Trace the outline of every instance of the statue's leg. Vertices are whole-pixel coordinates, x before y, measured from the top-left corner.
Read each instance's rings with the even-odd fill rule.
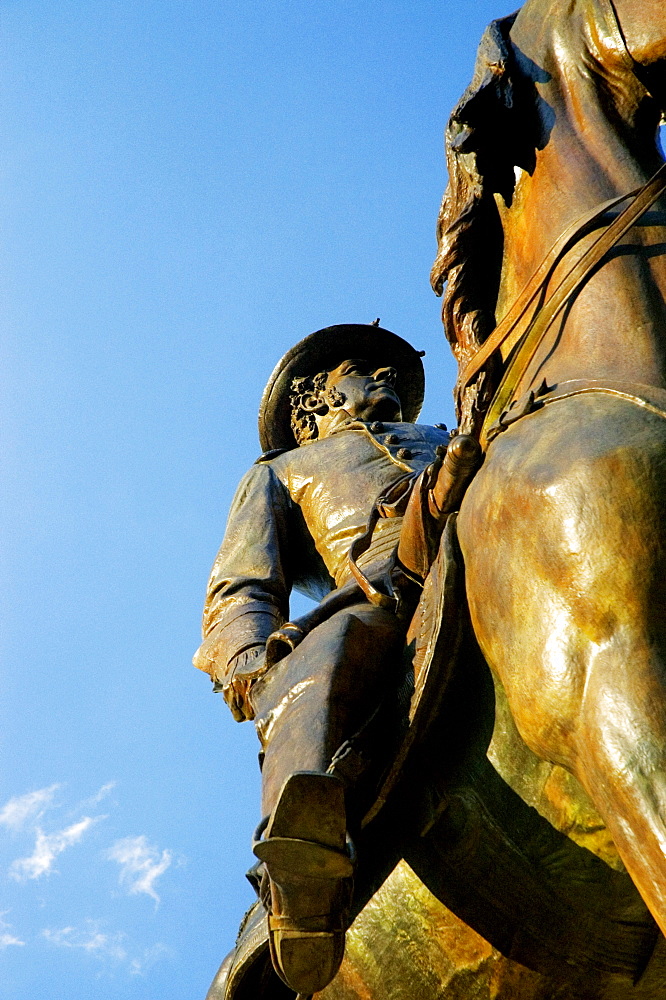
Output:
[[[276,972],[294,991],[307,996],[324,988],[335,975],[342,960],[351,902],[353,863],[346,842],[348,826],[344,784],[339,777],[326,773],[338,748],[361,728],[391,685],[396,687],[405,628],[392,613],[365,603],[341,610],[311,632],[292,653],[272,667],[251,692],[255,719],[263,750],[262,781],[262,809],[268,822],[254,852],[264,864],[269,879],[270,899],[268,923],[271,958]]]
[[[525,742],[540,756],[569,769],[586,788],[613,836],[620,855],[664,933],[666,925],[666,421],[645,414],[636,406],[600,397],[586,397],[559,403],[519,421],[492,444],[485,464],[467,493],[458,522],[473,624],[484,654],[503,682],[516,724]]]
[[[364,602],[338,612],[311,632],[292,653],[276,664],[252,689],[252,701],[256,713],[255,722],[262,746],[262,813],[270,816],[285,779],[296,770],[325,773],[337,749],[361,727],[398,676],[405,628],[392,613]]]

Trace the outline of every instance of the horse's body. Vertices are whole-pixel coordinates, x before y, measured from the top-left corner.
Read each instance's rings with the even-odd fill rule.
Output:
[[[521,736],[537,754],[570,770],[587,790],[611,831],[624,862],[662,930],[666,933],[666,420],[655,411],[666,410],[666,218],[663,198],[593,273],[555,324],[519,384],[517,395],[546,381],[548,388],[573,380],[596,380],[653,404],[650,408],[602,391],[559,400],[514,422],[490,443],[485,463],[466,494],[458,520],[473,626],[486,658],[503,683]],[[454,115],[449,158],[452,182],[443,207],[443,247],[438,277],[450,279],[443,313],[457,354],[465,362],[491,329],[478,278],[469,280],[460,233],[477,207],[489,219],[496,203],[503,234],[501,273],[492,297],[500,320],[558,236],[593,206],[642,185],[662,162],[656,138],[661,111],[666,107],[666,9],[658,0],[573,0],[529,0],[516,17],[499,23],[500,57],[481,53],[475,81]],[[512,126],[492,140],[496,149],[483,153],[483,128],[494,117]],[[456,189],[475,155],[467,216]],[[567,257],[567,265],[590,244],[587,235]],[[481,278],[493,284],[492,265]]]

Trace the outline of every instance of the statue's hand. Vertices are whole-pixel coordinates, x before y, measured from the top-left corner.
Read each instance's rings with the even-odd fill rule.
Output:
[[[267,668],[265,661],[265,646],[261,644],[249,648],[238,654],[229,664],[224,680],[215,684],[215,689],[221,691],[236,721],[250,720],[254,718],[254,712],[249,697],[249,693],[255,680],[264,674]]]

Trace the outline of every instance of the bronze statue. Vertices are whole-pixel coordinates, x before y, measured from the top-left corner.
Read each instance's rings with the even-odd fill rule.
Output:
[[[390,687],[400,701],[417,597],[409,585],[433,587],[442,547],[428,575],[442,521],[430,533],[423,497],[439,483],[436,453],[424,458],[424,495],[412,469],[402,528],[385,520],[363,556],[363,517],[353,524],[351,561],[326,564],[336,587],[308,623],[287,625],[271,601],[260,631],[275,659],[269,670],[249,632],[234,649],[214,630],[202,649],[236,713],[255,711],[267,730],[264,825],[256,851],[265,864],[261,893],[276,917],[271,928],[274,963],[289,983],[287,938],[296,942],[292,970],[319,967],[320,980],[302,979],[306,991],[330,978],[342,954],[342,930],[403,856],[412,868],[400,867],[358,918],[359,936],[321,1000],[407,995],[414,971],[407,959],[421,949],[436,952],[431,926],[457,914],[463,985],[442,986],[441,998],[471,995],[516,1000],[662,998],[666,966],[656,926],[666,933],[666,542],[666,354],[662,340],[666,323],[666,174],[656,132],[666,106],[666,11],[661,0],[529,0],[518,13],[492,23],[482,40],[473,81],[451,116],[447,132],[449,182],[440,213],[434,288],[444,295],[444,327],[461,367],[456,393],[462,440],[479,439],[485,461],[466,491],[441,509],[461,511],[446,523],[450,564],[456,564],[456,524],[470,612],[449,702],[440,702],[439,732],[409,772],[412,788],[390,786],[404,814],[412,808],[416,819],[401,829],[397,811],[372,846],[378,851],[393,836],[398,846],[358,897],[350,893],[351,852],[343,843],[349,833],[362,844],[379,783],[377,758],[346,785],[347,815],[325,794],[333,839],[293,822],[289,794],[282,819],[278,782],[311,769],[319,789],[335,787],[335,759],[364,715],[384,663],[396,669]],[[334,629],[356,613],[378,630],[377,661],[366,660],[368,687],[325,747],[334,713],[325,697],[306,716],[322,720],[315,756],[306,758],[283,730],[284,764],[272,760],[275,705],[296,715],[302,691],[279,679],[331,630],[342,677],[361,638],[345,648]],[[325,948],[307,958],[308,912],[298,912],[309,895],[279,881],[286,852],[275,841],[295,839],[324,847],[339,866],[324,896],[325,922],[311,933],[329,935]],[[226,994],[211,988],[210,999],[282,996],[252,970]],[[383,760],[402,757],[398,709],[374,742]],[[419,878],[432,891],[419,924],[398,911],[401,890],[417,895]],[[411,942],[391,968],[372,953],[390,954],[393,934]],[[329,406],[314,391],[307,421],[330,420]],[[297,449],[283,437],[277,445],[293,449],[268,464],[301,460],[315,444]],[[488,949],[486,967],[463,964],[482,938]],[[259,907],[251,914],[243,934],[256,947]],[[419,990],[445,981],[433,968],[425,969]],[[225,672],[231,651],[238,654],[238,681]],[[398,545],[401,557],[390,566],[374,564]],[[484,664],[492,669],[498,696],[488,694]],[[357,350],[321,364],[328,374]],[[305,667],[294,667],[297,684],[311,679]],[[379,507],[367,490],[363,516]],[[318,365],[295,373],[311,379]],[[336,389],[328,377],[314,389]]]
[[[265,452],[239,485],[222,546],[211,575],[204,614],[204,641],[194,660],[223,693],[236,719],[254,719],[262,748],[262,820],[253,847],[260,861],[258,890],[267,908],[272,964],[285,983],[304,996],[325,988],[341,963],[353,887],[353,840],[392,756],[400,730],[400,694],[408,680],[403,652],[407,630],[456,489],[473,471],[479,452],[469,437],[450,440],[445,428],[414,424],[423,398],[424,375],[420,355],[399,337],[374,325],[326,327],[302,341],[279,362],[266,388],[260,411],[260,439]],[[313,613],[294,623],[287,623],[291,586],[323,600]],[[354,747],[354,736],[372,725],[372,751],[364,761]]]
[[[501,679],[515,723],[525,743],[541,758],[564,767],[582,783],[606,823],[622,859],[662,931],[666,932],[666,383],[666,200],[658,126],[666,105],[666,7],[656,0],[529,0],[518,13],[491,24],[482,44],[473,82],[452,115],[446,135],[450,181],[440,213],[440,251],[433,275],[437,291],[447,279],[443,312],[446,331],[461,364],[458,398],[462,426],[474,429],[487,449],[485,461],[462,502],[458,523],[474,631],[488,663]],[[493,341],[496,318],[503,335]]]

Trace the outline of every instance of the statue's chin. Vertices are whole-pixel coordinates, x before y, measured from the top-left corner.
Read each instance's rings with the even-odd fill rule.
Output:
[[[389,390],[378,390],[376,394],[373,393],[371,404],[364,411],[363,415],[360,419],[367,421],[370,420],[383,420],[389,422],[399,422],[402,418],[400,404],[395,395]]]

